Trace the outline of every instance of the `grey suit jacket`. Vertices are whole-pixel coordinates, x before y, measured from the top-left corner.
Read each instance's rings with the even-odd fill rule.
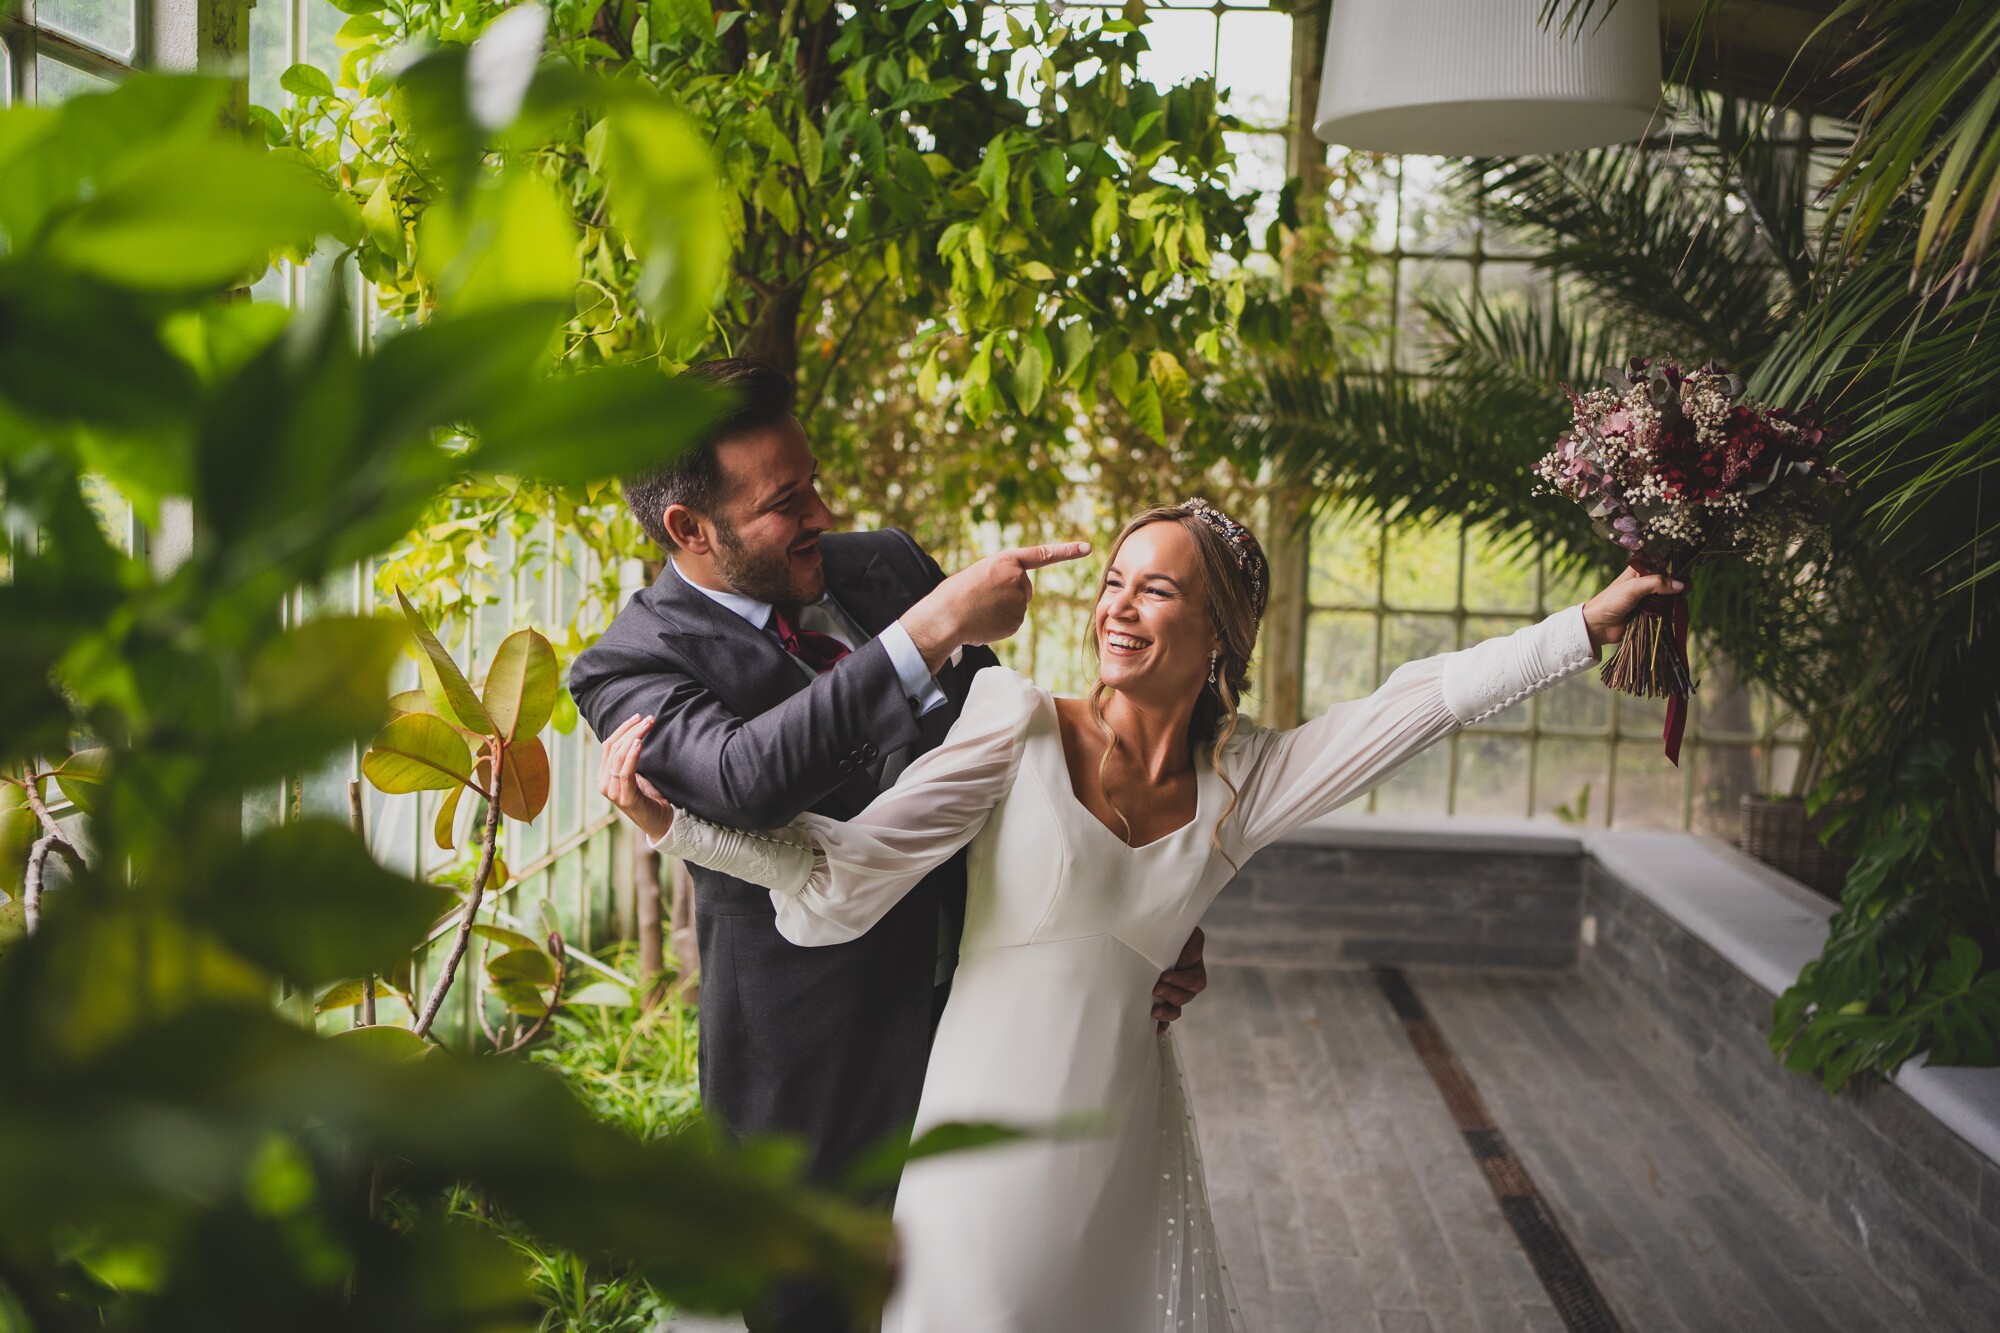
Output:
[[[949,704],[919,718],[876,636],[941,580],[941,571],[906,533],[827,534],[821,541],[829,589],[871,639],[827,672],[809,681],[773,638],[693,589],[670,570],[629,602],[600,641],[572,665],[569,685],[589,725],[602,737],[635,713],[658,718],[642,751],[640,770],[674,803],[716,822],[747,828],[778,827],[805,811],[849,818],[877,795],[886,758],[932,749],[954,722],[976,671],[996,660],[986,649],[972,649],[938,677]],[[782,1132],[806,1140],[815,1177],[833,1179],[869,1148],[906,1130],[915,1113],[929,1046],[941,899],[947,923],[963,919],[963,856],[938,869],[866,936],[846,944],[806,950],[778,936],[767,891],[703,869],[694,869],[703,975],[700,1062],[705,1108],[732,1137]]]

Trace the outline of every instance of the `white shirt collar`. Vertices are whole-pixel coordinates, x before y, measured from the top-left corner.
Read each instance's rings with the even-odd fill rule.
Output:
[[[734,591],[717,590],[694,581],[681,574],[671,556],[667,564],[681,580],[693,589],[739,616],[754,627],[762,630],[768,625],[773,608],[771,604],[748,597]]]

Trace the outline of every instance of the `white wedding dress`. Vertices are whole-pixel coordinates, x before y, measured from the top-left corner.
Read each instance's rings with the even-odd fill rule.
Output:
[[[771,887],[780,932],[799,945],[835,944],[863,933],[929,870],[970,841],[968,902],[960,958],[928,1068],[916,1132],[950,1121],[996,1121],[1034,1128],[1090,1117],[1098,1132],[1043,1137],[917,1161],[906,1169],[894,1209],[904,1268],[883,1325],[891,1333],[1217,1333],[1238,1327],[1213,1230],[1189,1112],[1170,1037],[1155,1036],[1152,991],[1219,890],[1256,849],[1374,787],[1435,741],[1587,666],[1596,658],[1577,607],[1509,636],[1401,667],[1379,690],[1289,732],[1247,727],[1224,748],[1220,774],[1197,749],[1197,813],[1190,823],[1144,846],[1130,847],[1078,802],[1069,780],[1052,695],[1004,667],[981,672],[949,737],[850,822],[809,815],[772,834],[742,834],[679,815],[662,848]]]

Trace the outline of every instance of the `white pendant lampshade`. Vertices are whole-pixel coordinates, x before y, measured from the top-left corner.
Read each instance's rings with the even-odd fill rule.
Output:
[[[1512,156],[1558,152],[1639,139],[1654,117],[1660,98],[1661,42],[1657,0],[1599,0],[1594,12],[1564,33],[1558,20],[1545,27],[1538,21],[1544,0],[1332,0],[1315,133],[1329,143],[1367,150],[1435,155]]]

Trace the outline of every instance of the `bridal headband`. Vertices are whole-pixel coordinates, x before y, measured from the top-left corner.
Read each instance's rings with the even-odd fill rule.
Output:
[[[1192,497],[1178,506],[1179,510],[1201,521],[1224,539],[1239,570],[1249,580],[1254,614],[1260,621],[1266,607],[1268,582],[1268,565],[1259,543],[1248,529],[1200,497]]]

